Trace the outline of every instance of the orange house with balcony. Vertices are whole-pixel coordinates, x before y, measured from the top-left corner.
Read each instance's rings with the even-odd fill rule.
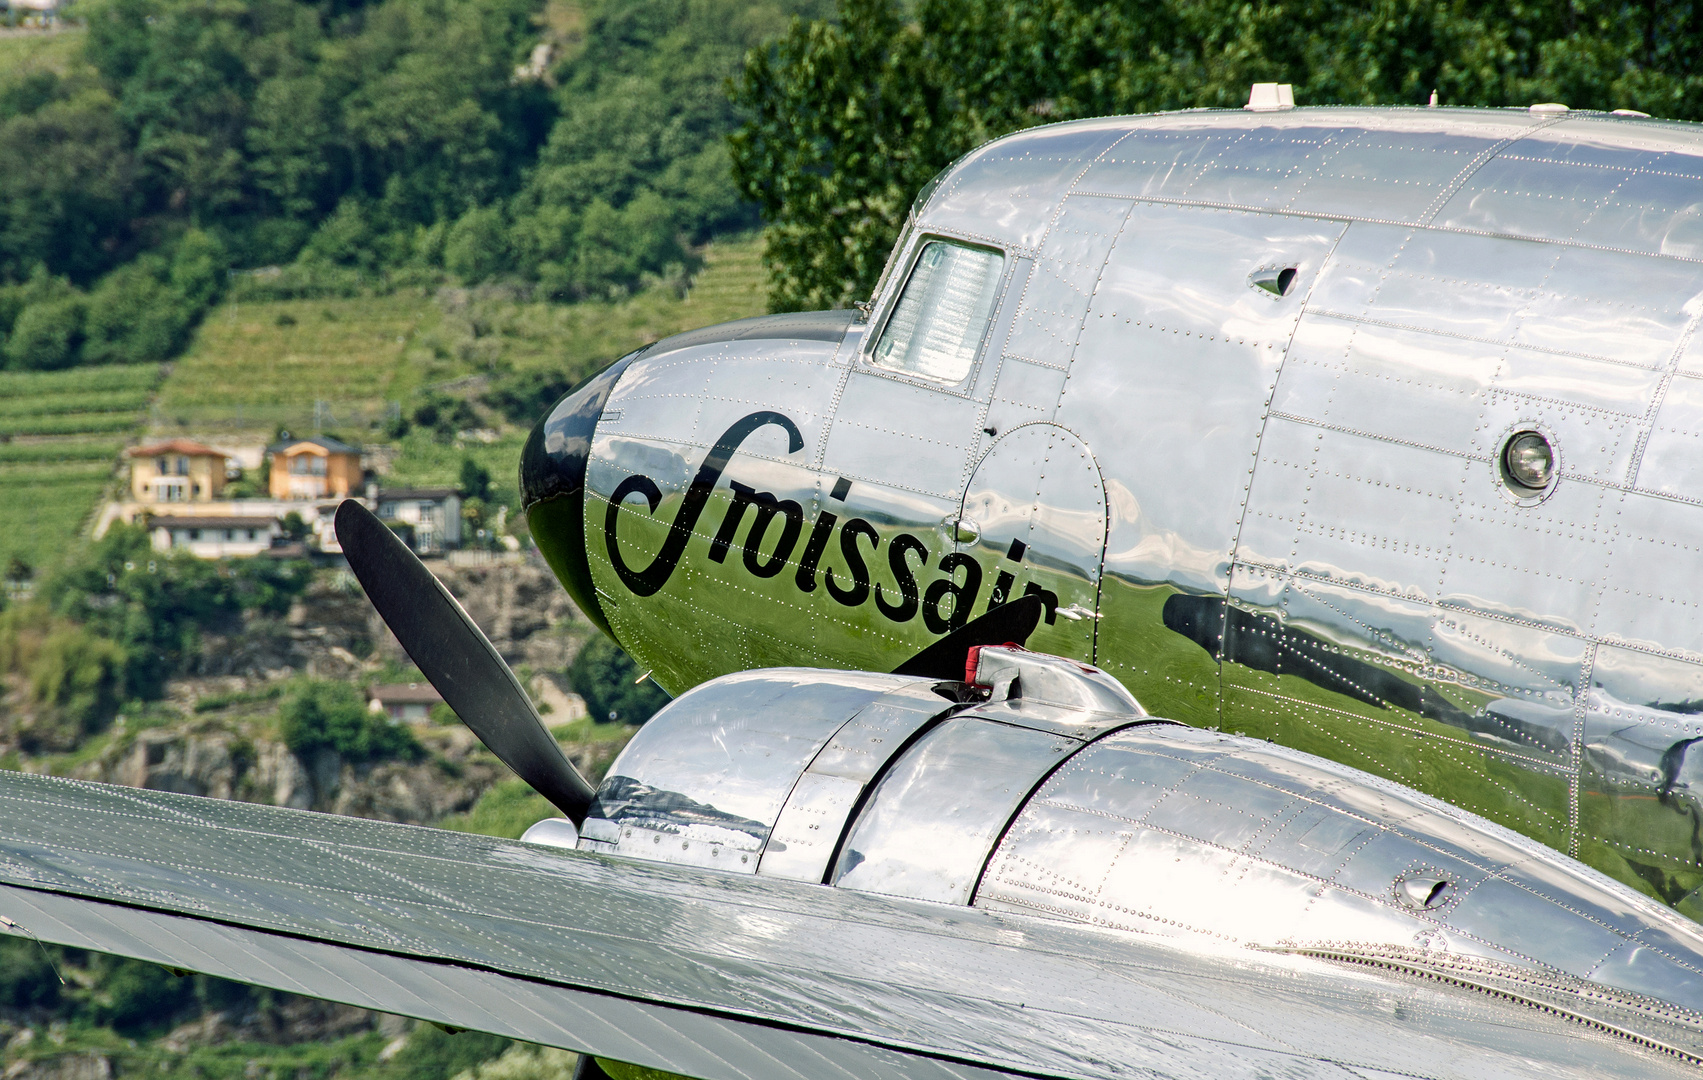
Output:
[[[362,474],[360,449],[324,436],[281,440],[268,448],[270,463],[269,493],[274,500],[343,498],[361,490]]]
[[[220,498],[226,479],[226,453],[196,442],[180,438],[133,448],[125,452],[131,460],[131,490],[133,499],[141,503],[208,502]]]

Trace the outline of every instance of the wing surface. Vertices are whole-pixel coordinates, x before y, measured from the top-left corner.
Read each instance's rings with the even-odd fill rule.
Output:
[[[665,864],[648,864],[445,831],[13,773],[0,773],[0,912],[46,941],[106,951],[284,990],[581,1051],[711,1080],[908,1077],[968,1080],[1012,1074],[1053,1077],[1421,1077],[1693,1075],[1683,1062],[1536,1009],[1363,966],[1228,948],[1216,955],[1029,918]]]

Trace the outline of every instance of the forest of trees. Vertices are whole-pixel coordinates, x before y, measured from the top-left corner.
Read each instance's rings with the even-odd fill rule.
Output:
[[[1199,107],[1239,107],[1253,82],[1291,82],[1298,105],[1424,104],[1435,89],[1444,105],[1501,106],[1553,101],[1588,109],[1635,109],[1665,118],[1703,120],[1703,5],[1595,0],[1159,0],[1146,3],[1062,0],[840,0],[833,19],[796,21],[784,38],[751,56],[733,96],[748,119],[733,139],[734,171],[742,192],[763,210],[772,278],[770,305],[781,311],[839,306],[868,295],[916,193],[939,170],[981,142],[1019,128],[1080,117]]]
[[[688,264],[687,246],[716,233],[754,227],[757,214],[730,181],[726,137],[738,121],[725,89],[751,47],[781,32],[808,1],[634,0],[581,5],[553,0],[83,0],[71,12],[86,28],[78,57],[63,73],[40,68],[0,82],[0,367],[43,369],[88,362],[158,361],[181,349],[200,314],[233,282],[253,297],[343,294],[413,282],[512,280],[552,299],[604,295]]]

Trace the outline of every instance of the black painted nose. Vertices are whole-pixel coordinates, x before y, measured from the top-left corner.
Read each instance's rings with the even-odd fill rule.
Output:
[[[586,550],[584,520],[587,469],[593,435],[611,393],[637,353],[621,359],[560,400],[534,428],[524,446],[520,466],[521,500],[530,531],[542,555],[584,614],[608,634],[610,630],[593,586]]]

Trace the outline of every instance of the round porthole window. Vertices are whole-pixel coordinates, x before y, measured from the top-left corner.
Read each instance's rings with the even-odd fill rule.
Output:
[[[1520,505],[1531,505],[1543,500],[1555,486],[1560,472],[1559,455],[1554,441],[1549,434],[1534,427],[1521,426],[1513,430],[1502,439],[1496,461],[1497,472],[1507,494]]]

